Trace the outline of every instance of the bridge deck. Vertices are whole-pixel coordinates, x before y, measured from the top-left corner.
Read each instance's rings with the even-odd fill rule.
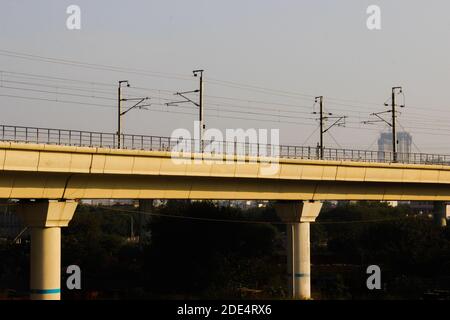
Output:
[[[312,200],[450,200],[450,166],[439,164],[370,163],[362,162],[280,158],[278,162],[273,162],[274,158],[234,156],[232,162],[216,163],[225,156],[192,153],[189,157],[173,158],[173,153],[166,151],[123,150],[117,149],[6,142],[0,142],[0,198],[43,198],[58,199],[125,198],[235,199]],[[271,174],[264,174],[264,168],[277,163],[278,169]],[[189,160],[181,164],[173,162],[180,159]]]
[[[320,157],[320,150],[316,147],[284,145],[275,145],[219,141],[203,141],[201,149],[199,140],[183,140],[167,137],[129,134],[122,134],[120,137],[122,149],[134,150],[165,151],[173,150],[174,147],[179,146],[186,150],[219,150],[219,153],[225,153],[233,155],[273,156],[286,159],[333,160],[340,161],[373,162],[392,163],[394,156],[392,152],[383,152],[366,150],[324,148],[322,157]],[[111,133],[57,129],[16,126],[0,125],[0,141],[61,145],[84,147],[95,147],[111,149],[117,148],[118,142],[118,135]],[[397,162],[401,163],[422,164],[450,164],[450,155],[446,155],[419,153],[397,153]]]

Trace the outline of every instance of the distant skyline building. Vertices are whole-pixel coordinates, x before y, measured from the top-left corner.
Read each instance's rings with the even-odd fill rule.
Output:
[[[397,157],[398,161],[408,161],[412,150],[412,137],[410,133],[403,131],[405,132],[397,132]],[[378,140],[378,147],[379,159],[384,162],[392,160],[392,150],[393,152],[392,143],[392,132],[382,132]]]

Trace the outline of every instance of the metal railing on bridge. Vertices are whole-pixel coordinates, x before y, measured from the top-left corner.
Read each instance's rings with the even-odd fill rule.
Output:
[[[129,134],[121,134],[121,149],[165,151],[192,152],[200,150],[213,154],[220,154],[244,156],[278,157],[283,158],[320,160],[320,151],[317,147],[276,145],[220,141],[202,141],[201,146],[199,140],[188,139],[180,139],[167,137]],[[111,148],[117,148],[118,134],[111,133],[58,129],[16,126],[0,125],[0,140],[4,141],[73,146]],[[322,160],[334,160],[389,163],[393,162],[393,152],[364,150],[344,149],[324,148]],[[441,164],[450,165],[450,155],[444,155],[420,153],[397,153],[397,162],[401,163],[422,164]]]

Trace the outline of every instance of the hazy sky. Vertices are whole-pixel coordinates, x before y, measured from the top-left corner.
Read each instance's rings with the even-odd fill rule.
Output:
[[[116,85],[118,80],[129,80],[131,85],[150,90],[125,90],[128,96],[150,96],[155,104],[147,111],[132,111],[124,119],[125,132],[170,136],[172,130],[182,127],[192,129],[197,108],[188,104],[170,108],[163,106],[172,92],[196,89],[198,83],[190,71],[199,68],[205,69],[205,114],[207,127],[223,128],[280,128],[281,143],[316,145],[318,131],[307,140],[317,126],[312,114],[315,95],[325,95],[325,107],[330,112],[349,116],[347,128],[333,128],[326,138],[327,145],[360,148],[373,148],[380,131],[387,130],[384,125],[366,126],[359,123],[368,119],[370,113],[386,110],[383,104],[390,96],[391,86],[403,85],[407,104],[398,120],[412,135],[417,148],[423,152],[450,152],[448,141],[450,137],[450,1],[418,1],[406,0],[386,1],[344,0],[277,1],[273,0],[208,0],[120,1],[42,0],[38,1],[2,0],[0,14],[0,59],[2,123],[7,124],[115,132],[116,128]],[[13,57],[4,50],[47,57],[150,71],[125,73],[39,61],[35,59]],[[367,7],[373,4],[380,6],[382,30],[372,32],[366,28]],[[81,9],[81,30],[67,30],[66,25],[66,7],[76,3]],[[79,80],[87,82],[74,82],[34,78],[30,74]],[[243,89],[242,84],[277,90]],[[33,98],[74,102],[70,103],[37,100]],[[241,84],[236,86],[221,80]],[[76,102],[99,105],[83,105]]]

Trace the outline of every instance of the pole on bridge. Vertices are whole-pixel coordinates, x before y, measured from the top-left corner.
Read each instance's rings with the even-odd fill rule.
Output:
[[[199,100],[198,104],[199,108],[199,114],[200,138],[201,150],[203,150],[203,143],[205,126],[204,123],[204,116],[203,93],[204,89],[203,74],[204,70],[198,69],[200,70],[194,70],[193,73],[196,78],[199,74]]]
[[[319,102],[320,109],[319,114],[320,137],[318,146],[319,150],[319,159],[323,160],[324,156],[324,134],[328,131],[335,126],[345,126],[345,122],[346,116],[335,116],[331,113],[324,113],[323,102],[323,96],[319,96],[315,98],[315,103]],[[329,120],[331,119],[336,120],[326,128],[324,128],[325,121]],[[317,114],[317,112],[313,112],[313,114]]]
[[[323,96],[321,96],[319,97],[320,101],[320,141],[319,145],[320,155],[320,159],[323,159],[323,147],[324,149],[323,140],[323,133],[324,135],[323,124],[324,119],[323,114]]]
[[[204,105],[203,101],[204,87],[203,75],[204,71],[203,69],[192,70],[194,77],[199,77],[199,88],[195,90],[188,91],[182,92],[176,92],[175,95],[180,96],[185,100],[175,101],[166,103],[166,106],[176,106],[182,103],[191,103],[199,108],[199,137],[198,142],[199,140],[199,147],[198,145],[199,150],[203,150],[203,143],[205,126],[204,121]],[[198,101],[195,101],[186,95],[193,93],[199,93]]]
[[[126,83],[128,88],[129,86],[130,88],[129,82],[126,80],[121,80],[120,82],[119,80],[118,91],[118,105],[117,122],[118,120],[117,129],[117,146],[119,150],[121,147],[121,117],[122,113],[121,102],[123,101],[121,93],[122,84]]]
[[[141,109],[147,109],[145,108],[151,105],[149,104],[142,104],[143,102],[148,100],[150,99],[149,97],[129,98],[122,98],[121,90],[122,86],[122,84],[126,83],[127,87],[130,87],[129,81],[125,80],[121,80],[123,81],[119,81],[118,92],[118,112],[117,117],[118,117],[117,121],[118,121],[117,139],[118,143],[117,146],[119,150],[121,147],[121,118],[130,111],[136,108]],[[122,110],[121,102],[125,102],[128,101],[137,101],[135,104],[123,111]],[[125,140],[123,144],[127,143],[126,142]],[[134,135],[133,138],[134,140]]]
[[[384,122],[389,123],[392,129],[392,147],[393,157],[392,159],[394,163],[398,162],[397,143],[398,143],[397,139],[396,130],[396,117],[397,119],[396,110],[396,92],[398,89],[399,93],[403,93],[403,91],[402,87],[398,86],[399,87],[392,87],[391,96],[391,107],[392,119],[391,123],[388,122],[384,120]],[[404,107],[404,105],[400,105],[400,107]]]
[[[396,131],[396,123],[395,96],[395,91],[393,87],[392,89],[392,94],[391,98],[392,102],[392,135],[393,155],[393,162],[397,162],[397,149],[396,144],[397,146]]]
[[[390,126],[392,130],[392,162],[398,162],[397,146],[398,140],[397,142],[396,129],[396,119],[397,117],[396,112],[396,108],[398,105],[396,105],[396,98],[397,90],[399,94],[403,94],[403,90],[399,85],[398,87],[392,87],[391,96],[391,108],[392,109],[380,112],[372,113],[371,116],[374,116],[378,119],[374,120],[369,120],[361,122],[367,124],[371,124],[383,122]],[[390,112],[392,117],[391,121],[385,119],[382,115],[386,114]],[[403,95],[403,104],[398,106],[401,108],[405,108],[404,101],[405,99]],[[383,106],[389,106],[386,100]]]
[[[392,103],[392,111],[391,109],[392,115],[392,133],[393,153],[393,162],[398,162],[397,146],[398,140],[397,142],[396,129],[396,117],[397,119],[396,112],[396,91],[398,90],[401,95],[403,91],[402,87],[398,86],[399,87],[392,87],[392,93],[391,97]],[[405,105],[400,105],[401,108],[405,107],[403,106]]]

